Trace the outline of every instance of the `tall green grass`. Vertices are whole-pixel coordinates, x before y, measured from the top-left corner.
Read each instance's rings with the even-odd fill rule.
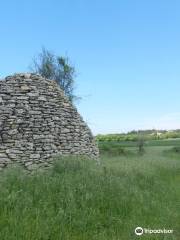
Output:
[[[32,174],[28,174],[20,168],[9,168],[0,173],[0,240],[7,240],[111,240],[116,240],[120,239],[124,240],[139,239],[134,233],[135,227],[139,226],[148,228],[163,228],[174,229],[174,234],[167,236],[144,235],[141,239],[180,239],[179,227],[180,225],[180,190],[179,186],[180,180],[180,162],[178,158],[170,158],[162,153],[164,148],[159,147],[159,149],[151,147],[144,156],[133,155],[111,156],[102,156],[100,166],[94,161],[83,158],[66,158],[57,160],[51,170],[45,172],[39,171]]]

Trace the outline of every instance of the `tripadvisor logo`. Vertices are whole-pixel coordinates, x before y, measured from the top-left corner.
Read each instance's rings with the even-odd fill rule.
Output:
[[[143,234],[143,228],[139,227],[136,227],[135,230],[135,234],[140,236],[141,235]]]
[[[140,227],[136,227],[135,230],[135,234],[139,236],[143,234],[168,234],[173,233],[173,230],[171,229],[172,230],[168,229],[149,229]]]

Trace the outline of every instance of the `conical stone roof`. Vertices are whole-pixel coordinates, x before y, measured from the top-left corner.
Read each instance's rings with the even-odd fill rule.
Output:
[[[79,155],[87,155],[93,158],[98,156],[98,150],[91,132],[87,125],[77,111],[77,109],[71,104],[55,81],[49,80],[35,74],[24,73],[6,77],[3,81],[0,81],[0,169],[11,163],[17,162],[30,169],[35,166],[47,166],[52,162],[52,158],[57,155],[68,155],[72,154]]]

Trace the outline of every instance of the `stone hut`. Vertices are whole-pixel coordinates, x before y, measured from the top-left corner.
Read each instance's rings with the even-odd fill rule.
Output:
[[[96,158],[98,155],[98,150],[91,132],[87,125],[77,111],[77,110],[69,101],[55,81],[46,79],[36,74],[24,73],[26,74],[16,74],[12,76],[8,76],[4,80],[0,81],[0,168],[7,166],[9,164],[17,162],[23,165],[28,169],[32,169],[39,166],[49,166],[51,163],[54,156],[59,155],[87,155],[92,158]]]

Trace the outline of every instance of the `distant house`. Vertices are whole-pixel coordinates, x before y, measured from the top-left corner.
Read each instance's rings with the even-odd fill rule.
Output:
[[[160,132],[154,132],[149,135],[154,136],[159,136],[163,134]]]

